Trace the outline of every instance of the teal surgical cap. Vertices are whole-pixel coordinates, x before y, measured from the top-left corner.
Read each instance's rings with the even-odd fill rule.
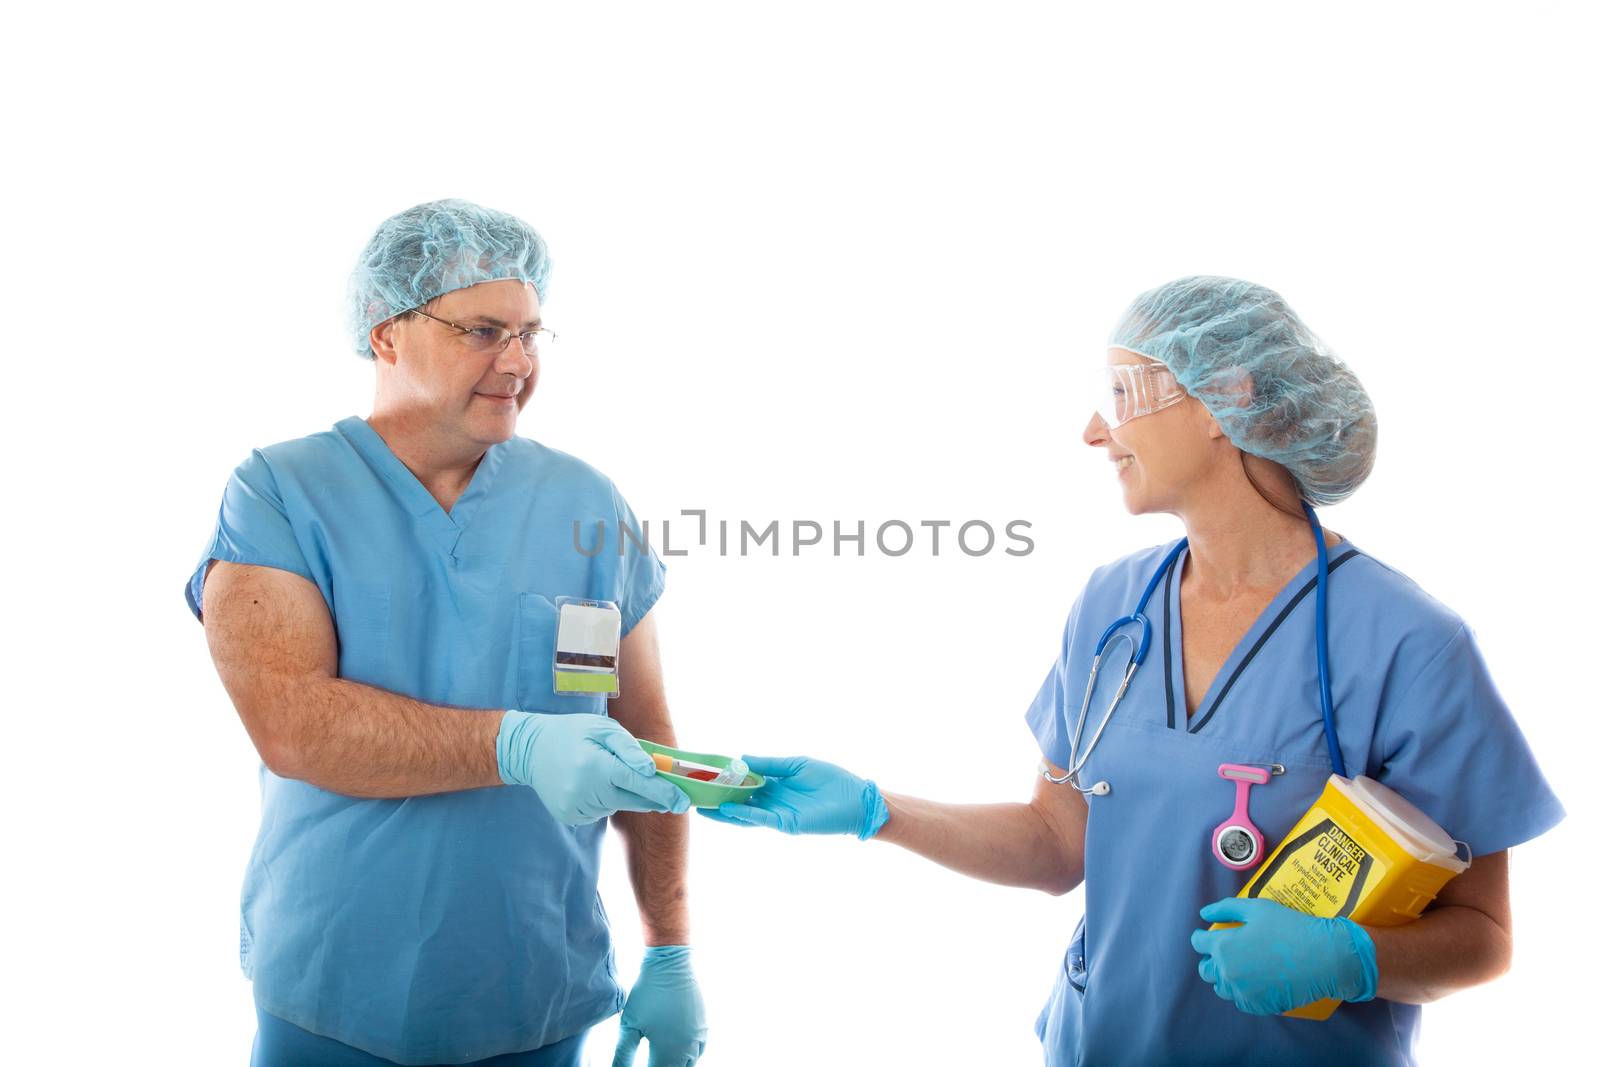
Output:
[[[533,285],[542,303],[551,263],[544,240],[527,223],[512,215],[459,199],[445,199],[418,205],[389,218],[379,226],[362,253],[350,279],[348,291],[348,320],[355,351],[365,359],[375,358],[368,342],[371,327],[449,292],[487,281],[514,279]]]
[[[1196,276],[1172,281],[1137,297],[1114,329],[1109,344],[1166,364],[1184,390],[1201,401],[1240,450],[1283,465],[1294,477],[1304,498],[1316,505],[1333,504],[1351,495],[1370,473],[1375,459],[1377,427],[1373,404],[1356,376],[1314,335],[1276,292],[1249,282],[1224,277]]]

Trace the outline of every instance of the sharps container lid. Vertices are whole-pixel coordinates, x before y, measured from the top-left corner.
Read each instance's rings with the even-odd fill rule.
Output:
[[[1441,826],[1397,792],[1363,774],[1348,782],[1347,793],[1389,830],[1399,844],[1420,861],[1457,871],[1465,870],[1468,865],[1457,857],[1457,844]]]

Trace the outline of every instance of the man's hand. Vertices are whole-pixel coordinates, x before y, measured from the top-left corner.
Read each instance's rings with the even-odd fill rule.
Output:
[[[619,1037],[612,1067],[631,1067],[641,1038],[649,1041],[649,1067],[693,1067],[704,1051],[707,1033],[703,1002],[689,965],[689,948],[685,946],[660,946],[647,948],[639,977],[629,994],[622,1013]]]
[[[657,777],[654,763],[625,728],[608,717],[591,713],[545,714],[506,710],[496,740],[497,763],[504,783],[532,786],[556,820],[569,825],[591,823],[620,811],[685,813],[691,805],[686,794],[667,780]]]

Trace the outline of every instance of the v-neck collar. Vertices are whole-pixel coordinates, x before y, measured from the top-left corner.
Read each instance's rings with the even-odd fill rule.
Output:
[[[363,418],[353,416],[340,421],[335,427],[380,475],[394,488],[407,512],[413,516],[445,554],[454,556],[456,547],[472,518],[487,495],[506,454],[507,444],[501,443],[488,448],[473,473],[468,485],[448,513],[394,453],[376,430]]]
[[[1168,728],[1196,734],[1213,718],[1244,670],[1301,602],[1314,594],[1317,583],[1317,561],[1314,556],[1274,597],[1235,646],[1217,673],[1193,716],[1187,714],[1187,698],[1182,647],[1181,572],[1189,553],[1187,546],[1168,570],[1163,589],[1166,616],[1163,622],[1163,660],[1165,669]],[[1360,552],[1347,538],[1330,552],[1329,574]]]

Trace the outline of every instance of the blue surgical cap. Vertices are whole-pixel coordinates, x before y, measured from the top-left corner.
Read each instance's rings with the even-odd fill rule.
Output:
[[[374,359],[368,336],[373,326],[446,293],[486,281],[513,279],[532,284],[543,302],[550,263],[545,241],[525,222],[515,216],[459,199],[445,199],[419,205],[386,219],[370,239],[350,277],[348,292],[348,321],[355,350],[362,358]]]
[[[1173,281],[1138,296],[1115,327],[1109,343],[1166,364],[1184,389],[1203,403],[1227,436],[1240,450],[1280,464],[1293,475],[1303,496],[1313,504],[1333,504],[1349,496],[1369,476],[1375,459],[1377,424],[1371,400],[1354,374],[1314,335],[1276,292],[1252,283],[1224,277],[1194,276]]]

